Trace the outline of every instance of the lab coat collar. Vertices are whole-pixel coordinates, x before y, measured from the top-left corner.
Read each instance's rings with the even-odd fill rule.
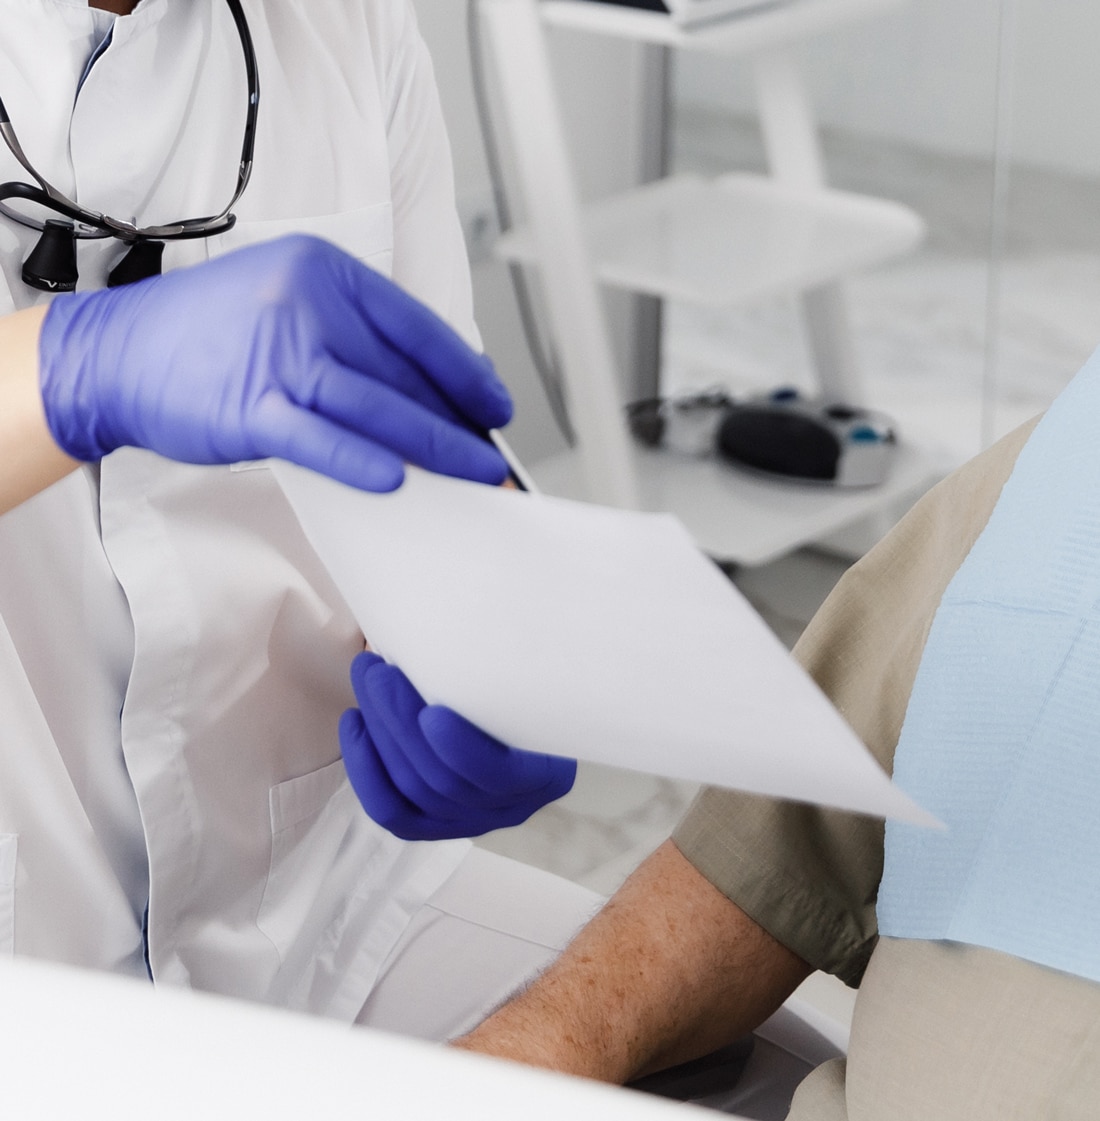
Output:
[[[115,24],[115,36],[122,35],[131,36],[145,31],[159,23],[168,10],[168,0],[140,0],[131,14],[116,17]]]

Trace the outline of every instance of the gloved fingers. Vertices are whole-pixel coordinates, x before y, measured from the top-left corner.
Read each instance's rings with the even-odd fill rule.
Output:
[[[527,798],[533,792],[524,788],[508,789],[502,782],[499,789],[481,789],[439,756],[422,731],[418,718],[425,708],[422,698],[402,671],[372,654],[360,654],[353,662],[352,676],[356,694],[377,751],[393,780],[409,799],[431,815],[443,818],[457,818],[474,810],[496,809]],[[502,747],[469,724],[474,734],[465,745],[472,752],[483,750],[486,745],[496,750]]]
[[[487,358],[471,348],[445,321],[396,284],[328,241],[297,233],[240,249],[193,269],[164,275],[185,289],[177,297],[219,306],[239,292],[251,304],[242,311],[240,323],[278,324],[275,356],[295,362],[321,353],[392,388],[445,418],[471,423],[479,430],[503,425],[511,418],[511,400]],[[375,317],[401,324],[399,331],[381,331],[375,322]]]
[[[385,664],[385,659],[367,645],[364,650],[355,656],[351,663],[350,672],[352,686],[358,700],[360,687],[367,672],[374,666],[380,664]]]
[[[545,803],[541,798],[523,800],[498,809],[467,813],[457,818],[434,818],[409,801],[393,782],[358,709],[351,709],[343,714],[339,727],[340,742],[346,771],[353,789],[365,812],[379,825],[404,840],[440,840],[478,836],[488,832],[521,824]]]
[[[249,436],[253,443],[255,458],[277,457],[322,473],[338,481],[364,490],[381,493],[395,490],[404,480],[404,464],[401,456],[334,422],[284,400],[267,401]]]
[[[470,428],[471,422],[442,391],[433,378],[406,354],[390,344],[389,340],[376,332],[371,324],[363,320],[358,307],[341,292],[336,307],[325,306],[322,314],[327,323],[321,328],[322,352],[327,360],[364,378],[386,386],[444,418],[464,428]],[[481,357],[471,350],[466,357],[467,361],[481,362]],[[349,344],[349,335],[354,335],[354,345]]]
[[[405,356],[434,384],[449,402],[478,428],[498,428],[508,423],[512,414],[511,398],[488,358],[473,350],[449,324],[389,279],[353,258],[345,259],[348,298],[358,314],[343,318],[342,329],[333,335],[333,355],[350,367],[357,365],[357,357],[363,353],[363,334],[376,332],[396,351]]]
[[[402,690],[408,683],[394,666],[378,669],[366,694],[373,699],[366,717],[379,754],[397,784],[413,802],[435,817],[458,820],[474,813],[494,813],[516,808],[524,818],[539,806],[560,797],[571,788],[576,768],[574,761],[516,751],[487,735],[468,722],[461,721],[463,734],[458,742],[449,738],[454,724],[436,725],[434,737],[426,734],[425,715],[432,710],[422,706],[400,709],[402,703],[388,690]],[[459,720],[451,710],[442,710]],[[415,730],[409,725],[417,719]]]
[[[424,817],[422,812],[405,797],[392,781],[378,754],[359,710],[351,708],[342,715],[339,726],[339,737],[346,771],[353,789],[367,815],[385,829],[404,840],[437,840],[450,838],[459,835]]]
[[[356,693],[366,723],[379,757],[393,782],[406,798],[431,817],[443,820],[459,821],[471,811],[498,806],[501,800],[497,795],[480,791],[440,761],[421,731],[416,717],[425,704],[409,680],[397,667],[382,663],[372,665],[362,675]]]
[[[325,362],[312,378],[311,405],[314,410],[344,426],[350,431],[360,433],[411,462],[435,472],[492,484],[499,484],[507,476],[507,465],[500,453],[489,441],[371,377],[331,362]]]
[[[571,788],[576,772],[575,760],[515,749],[492,737],[453,710],[441,705],[428,706],[400,668],[388,664],[374,652],[359,653],[352,663],[352,679],[357,699],[368,718],[377,746],[385,759],[404,747],[404,754],[414,758],[418,776],[445,799],[483,808],[499,807],[530,796],[539,796],[543,803],[563,795]]]
[[[449,474],[497,483],[507,475],[502,457],[481,436],[481,430],[505,424],[511,413],[508,397],[488,362],[437,317],[401,289],[329,243],[301,234],[237,250],[205,263],[108,292],[74,293],[54,302],[43,323],[39,341],[43,409],[58,445],[80,460],[94,460],[127,443],[191,463],[228,462],[271,455],[287,458],[373,491],[399,486],[406,459]],[[320,412],[315,414],[317,370],[323,370]],[[374,388],[379,406],[363,400],[367,384]],[[389,325],[380,331],[371,315]]]
[[[341,744],[352,785],[369,815],[393,833],[408,840],[470,837],[519,824],[552,799],[564,794],[571,784],[575,766],[570,760],[555,760],[559,766],[548,781],[535,790],[481,791],[435,756],[420,727],[418,717],[427,708],[407,677],[372,651],[364,651],[353,660],[351,670],[353,688],[361,708],[344,714],[340,729]],[[461,732],[473,731],[474,735],[464,743],[467,748],[504,747],[465,721]],[[452,729],[450,710],[439,710],[450,714],[441,725],[446,733]]]
[[[381,386],[367,384],[358,394],[360,401],[373,399],[377,404],[356,432],[334,420],[272,395],[252,418],[247,433],[236,432],[237,439],[246,434],[252,445],[252,458],[276,456],[320,472],[349,485],[375,492],[391,491],[402,484],[405,460],[443,474],[496,485],[507,475],[507,465],[497,450],[487,441],[455,427]],[[213,450],[205,462],[228,461],[246,456]],[[366,379],[350,374],[354,380],[365,383]]]
[[[528,794],[541,794],[546,802],[561,797],[572,787],[576,772],[576,760],[513,748],[492,737],[447,706],[427,706],[420,712],[418,720],[426,740],[437,756],[447,767],[486,794],[513,798]]]

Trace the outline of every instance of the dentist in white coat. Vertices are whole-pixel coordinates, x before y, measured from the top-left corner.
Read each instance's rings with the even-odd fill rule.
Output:
[[[596,903],[587,892],[447,839],[515,822],[569,788],[572,763],[502,750],[444,710],[426,709],[397,670],[361,655],[353,692],[348,669],[365,641],[306,542],[265,461],[284,456],[371,490],[399,486],[404,461],[494,484],[506,467],[481,434],[508,421],[510,405],[479,345],[433,73],[408,0],[100,0],[2,0],[0,248],[0,561],[0,949],[443,1039],[467,1027],[559,949]],[[427,767],[364,740],[356,712],[380,681],[420,724]],[[75,222],[75,240],[75,292],[33,256],[43,221]],[[105,288],[133,243],[153,243],[163,274]],[[387,803],[373,809],[403,840],[365,815],[355,791]],[[458,774],[436,782],[449,751]]]

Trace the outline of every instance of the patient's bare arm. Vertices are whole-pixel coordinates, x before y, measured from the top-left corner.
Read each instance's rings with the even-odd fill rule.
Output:
[[[632,876],[543,976],[454,1045],[565,1072],[618,1083],[701,1056],[743,1035],[768,1017],[809,973],[811,967],[767,933],[704,878],[670,841],[661,846]]]

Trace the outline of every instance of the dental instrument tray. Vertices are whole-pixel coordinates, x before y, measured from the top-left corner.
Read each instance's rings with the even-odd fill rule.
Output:
[[[884,482],[896,452],[897,438],[893,421],[881,412],[806,396],[794,389],[782,388],[764,396],[729,405],[716,431],[716,453],[723,459],[740,467],[794,481],[809,481],[840,487],[870,487]]]

